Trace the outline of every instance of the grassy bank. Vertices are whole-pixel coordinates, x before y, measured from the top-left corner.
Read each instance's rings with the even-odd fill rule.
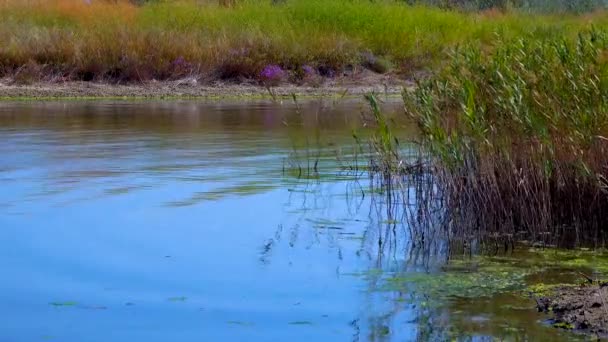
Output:
[[[601,13],[581,15],[540,15],[514,10],[503,12],[497,10],[466,12],[419,5],[412,6],[403,1],[287,0],[278,4],[261,0],[240,1],[230,7],[219,6],[216,1],[182,1],[152,2],[136,5],[129,2],[93,0],[90,5],[81,0],[5,0],[0,3],[0,76],[9,76],[24,83],[42,80],[96,80],[135,81],[175,79],[191,76],[205,79],[252,80],[270,83],[285,81],[315,83],[322,77],[334,77],[367,69],[377,73],[389,72],[402,77],[408,77],[421,70],[433,69],[442,64],[451,48],[464,44],[473,44],[485,50],[495,49],[498,40],[526,36],[536,40],[557,37],[575,38],[577,32],[590,26],[603,27],[608,25],[608,17]]]
[[[431,78],[421,82],[415,90],[404,94],[406,114],[417,123],[422,133],[422,145],[430,154],[428,171],[432,181],[420,184],[419,177],[415,179],[421,213],[413,219],[425,226],[442,226],[453,240],[464,242],[460,247],[475,246],[479,242],[490,242],[491,248],[509,248],[515,241],[526,240],[538,243],[571,247],[579,245],[605,246],[608,236],[608,39],[605,30],[582,31],[574,42],[561,38],[542,40],[524,38],[500,40],[500,47],[491,52],[484,51],[475,46],[466,46],[455,50],[446,68]],[[396,165],[410,165],[395,154],[398,150],[383,120],[376,120],[379,124],[375,146],[379,162],[389,174],[405,175],[411,184],[411,173],[421,173],[419,169],[392,167]]]

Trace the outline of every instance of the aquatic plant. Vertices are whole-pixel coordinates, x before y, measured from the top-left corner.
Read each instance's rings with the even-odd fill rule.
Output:
[[[404,92],[406,114],[419,125],[424,143],[432,155],[440,201],[442,202],[444,227],[451,238],[467,241],[499,242],[507,247],[517,240],[528,240],[564,246],[590,244],[596,247],[605,245],[608,231],[608,193],[606,189],[608,174],[608,67],[606,59],[607,41],[605,32],[595,29],[580,33],[575,41],[560,39],[531,40],[525,38],[501,41],[501,47],[488,54],[475,47],[465,47],[454,50],[449,66],[433,78],[419,83],[415,90]]]

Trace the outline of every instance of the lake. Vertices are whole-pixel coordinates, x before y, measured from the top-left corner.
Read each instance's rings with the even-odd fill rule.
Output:
[[[399,219],[399,202],[394,202],[372,187],[353,135],[365,122],[361,115],[367,108],[360,100],[325,100],[277,103],[269,101],[98,101],[0,102],[0,265],[3,273],[0,288],[0,341],[377,341],[530,339],[570,340],[578,337],[545,324],[547,317],[536,312],[533,301],[517,294],[531,277],[527,256],[497,258],[461,273],[460,268],[446,269],[442,255],[412,250],[406,223]],[[577,277],[573,269],[550,273],[562,277]],[[416,133],[405,124],[400,131],[405,140]],[[389,112],[399,104],[386,103]]]

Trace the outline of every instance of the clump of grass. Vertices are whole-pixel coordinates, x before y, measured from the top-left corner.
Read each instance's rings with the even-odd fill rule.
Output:
[[[369,52],[365,52],[367,53],[362,54],[362,62],[363,66],[377,73],[384,74],[391,70],[393,66],[389,59],[385,57],[380,57],[376,56]]]
[[[414,91],[404,93],[407,114],[417,122],[436,163],[438,180],[436,185],[440,190],[445,209],[445,223],[451,236],[461,239],[501,240],[508,241],[526,239],[564,246],[587,244],[604,245],[608,232],[608,61],[607,37],[605,31],[591,30],[580,33],[576,39],[518,39],[501,41],[501,46],[489,54],[476,47],[455,49],[449,66],[430,80],[421,82]]]
[[[188,76],[219,78],[233,80],[256,79],[266,65],[278,65],[291,74],[296,74],[303,65],[309,66],[325,77],[340,75],[347,68],[362,62],[377,72],[385,72],[393,68],[397,75],[414,64],[418,68],[432,68],[442,64],[449,49],[461,44],[474,44],[491,50],[495,45],[496,35],[510,39],[526,33],[535,38],[573,35],[577,30],[591,25],[604,26],[606,21],[601,13],[582,17],[571,15],[560,17],[511,12],[498,14],[454,11],[390,0],[378,2],[363,0],[289,0],[278,2],[261,0],[231,1],[229,6],[223,6],[217,1],[197,1],[193,0],[140,2],[91,0],[89,4],[81,0],[4,0],[0,5],[0,76],[12,76],[22,67],[32,62],[42,66],[44,72],[60,79],[134,81],[156,79],[172,79]],[[363,53],[374,58],[362,61]],[[176,60],[186,61],[176,67]]]
[[[44,75],[43,72],[43,68],[38,64],[30,60],[28,63],[22,66],[15,71],[13,78],[13,82],[16,84],[20,84],[24,85],[28,84],[32,84],[40,81]]]

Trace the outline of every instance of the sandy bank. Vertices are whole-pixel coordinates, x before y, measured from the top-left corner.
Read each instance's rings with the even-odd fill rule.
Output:
[[[267,88],[256,84],[245,84],[223,83],[202,84],[194,80],[165,81],[159,82],[155,81],[137,84],[117,84],[94,82],[70,82],[22,84],[16,84],[6,80],[0,80],[0,99],[8,100],[15,99],[92,98],[215,98],[286,97],[290,97],[294,94],[300,97],[332,97],[355,96],[373,92],[395,96],[399,95],[404,87],[411,87],[411,82],[388,80],[384,82],[363,83],[344,80],[326,83],[316,86],[286,84],[272,87],[272,95]]]

